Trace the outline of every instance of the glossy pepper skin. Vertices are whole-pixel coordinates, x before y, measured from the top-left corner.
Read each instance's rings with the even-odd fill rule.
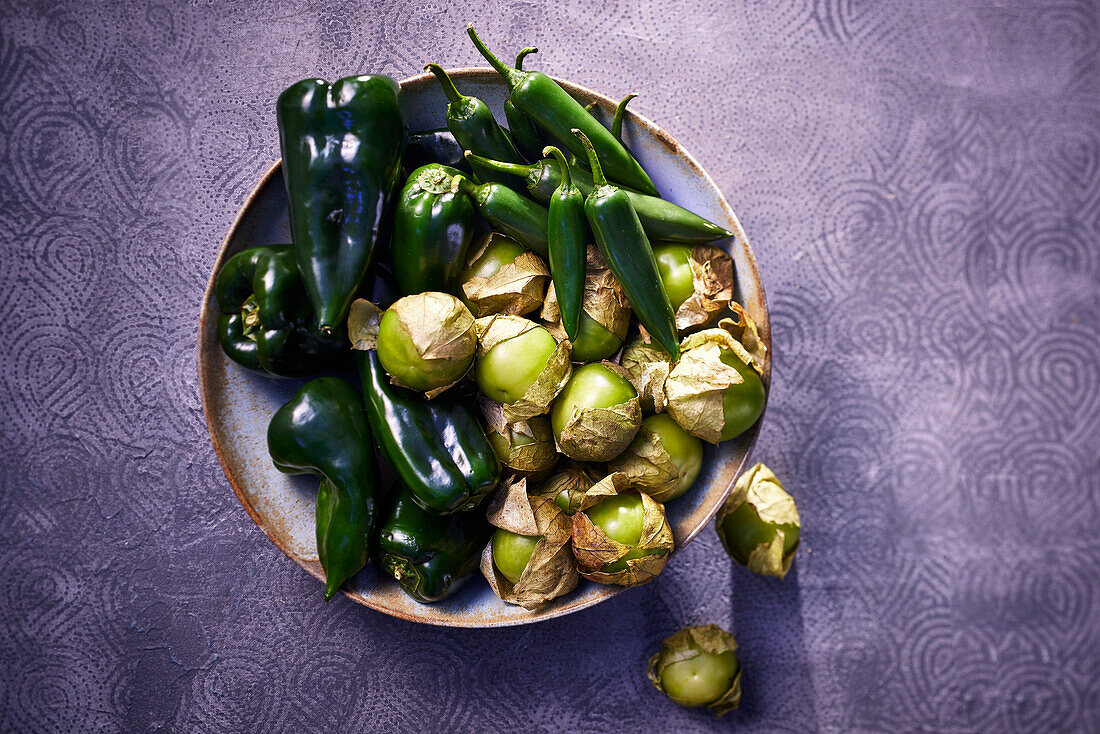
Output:
[[[410,171],[432,163],[436,163],[456,169],[464,173],[471,173],[472,169],[465,157],[463,148],[447,128],[411,132],[404,156],[404,167]]]
[[[496,488],[500,474],[500,464],[478,420],[466,406],[449,396],[440,396],[429,401],[410,391],[391,385],[375,350],[358,353],[360,373],[367,415],[380,449],[416,502],[427,511],[438,514],[449,514],[475,508]]]
[[[586,273],[586,248],[588,229],[584,211],[584,196],[571,180],[568,162],[560,149],[550,146],[542,151],[544,155],[552,155],[558,162],[563,181],[550,199],[548,214],[548,258],[563,327],[570,340],[574,341],[578,336]]]
[[[287,88],[278,98],[277,111],[284,175],[288,197],[292,239],[298,266],[322,331],[329,331],[343,321],[369,266],[378,240],[382,239],[400,179],[401,162],[408,136],[399,84],[384,75],[361,75],[341,79],[331,84],[321,79],[305,79]]]
[[[457,591],[477,570],[481,553],[493,532],[481,510],[442,516],[425,511],[406,488],[401,488],[380,523],[376,541],[375,562],[382,572],[393,576],[405,592],[419,603],[430,603],[440,601]]]
[[[542,149],[550,143],[549,136],[543,133],[529,116],[517,108],[510,96],[505,99],[503,107],[509,130],[513,142],[521,154],[528,160],[536,160],[540,157]],[[538,49],[533,47],[523,48],[518,54],[514,66],[517,70],[522,70],[522,65],[526,56],[532,53],[537,53]]]
[[[684,208],[658,197],[650,196],[620,187],[631,202],[649,238],[656,240],[701,244],[732,236],[730,232]],[[484,167],[496,168],[522,177],[532,198],[540,202],[548,202],[563,179],[559,167],[553,159],[543,159],[528,165],[519,165],[487,159],[468,153],[470,161]],[[591,172],[571,163],[570,174],[573,182],[586,196],[594,190],[595,186]]]
[[[673,310],[662,284],[653,251],[629,198],[623,190],[608,183],[604,176],[595,152],[586,136],[579,129],[574,131],[587,150],[596,188],[587,196],[584,207],[587,220],[601,253],[621,285],[639,321],[649,333],[671,356],[673,362],[679,358],[679,343]]]
[[[463,175],[453,177],[453,187],[469,195],[481,215],[496,229],[544,257],[548,255],[548,240],[547,236],[548,218],[547,209],[505,185],[493,182],[480,185],[474,184]]]
[[[514,105],[525,113],[541,127],[579,156],[584,156],[585,152],[571,132],[574,128],[582,130],[590,139],[607,175],[617,182],[654,196],[660,194],[646,172],[616,138],[550,77],[540,72],[524,71],[507,66],[494,56],[479,38],[471,24],[466,31],[482,56],[501,74],[510,90],[510,97]]]
[[[461,191],[452,191],[452,178],[460,174],[458,170],[437,164],[428,164],[412,172],[398,198],[394,219],[392,243],[392,265],[397,284],[404,295],[433,291],[452,293],[459,287],[459,278],[476,226],[476,212],[469,196]]]
[[[507,132],[500,127],[488,105],[478,98],[466,96],[459,93],[453,82],[442,67],[436,64],[429,64],[424,68],[436,76],[449,102],[446,115],[446,125],[463,148],[488,157],[514,162],[522,160]],[[509,174],[473,166],[474,173],[481,182],[495,181],[514,188],[522,186],[520,180]]]
[[[316,474],[322,478],[318,491],[316,523],[318,552],[326,577],[324,600],[329,601],[343,583],[362,569],[368,559],[370,537],[375,523],[378,476],[371,434],[358,392],[341,378],[323,377],[308,382],[272,417],[267,434],[268,448],[276,469],[287,474]]]
[[[222,348],[229,357],[246,368],[270,377],[304,377],[339,366],[348,359],[347,341],[342,329],[325,335],[317,329],[313,311],[306,296],[290,245],[270,245],[249,248],[229,258],[220,269],[215,284],[215,293],[221,312],[218,323],[218,335]]]

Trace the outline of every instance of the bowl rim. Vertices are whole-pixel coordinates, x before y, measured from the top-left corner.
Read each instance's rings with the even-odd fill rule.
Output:
[[[227,257],[228,249],[255,200],[272,178],[281,172],[282,160],[280,156],[262,175],[243,201],[226,234],[220,242],[200,307],[196,348],[197,374],[207,432],[222,470],[236,497],[254,523],[281,552],[318,580],[324,583],[324,573],[319,561],[301,558],[287,546],[252,505],[238,479],[230,470],[226,450],[222,445],[212,412],[214,398],[211,393],[204,336],[217,313],[207,307],[213,300],[216,277]],[[736,479],[748,463],[756,444],[769,402],[772,354],[770,316],[755,254],[736,214],[715,182],[690,153],[666,131],[644,116],[627,109],[626,120],[647,132],[672,153],[686,163],[690,171],[702,179],[716,198],[720,208],[734,225],[734,239],[744,243],[744,252],[749,268],[749,279],[757,285],[753,311],[761,316],[756,322],[761,339],[766,346],[762,378],[765,388],[765,404],[760,417],[749,430],[748,441],[740,464],[721,497],[694,528],[683,537],[671,555],[688,545],[710,521],[728,496]],[[601,593],[542,611],[535,611],[531,616],[500,620],[457,620],[453,617],[429,614],[427,618],[378,603],[370,598],[341,587],[339,593],[363,606],[407,621],[436,626],[464,628],[493,628],[526,625],[560,617],[588,608],[615,596],[630,587],[608,585],[601,588]],[[617,101],[577,83],[551,77],[576,99],[597,103],[605,113],[614,112]],[[489,81],[500,78],[496,70],[486,67],[457,67],[445,70],[452,78],[470,81]],[[433,74],[426,72],[398,81],[402,91],[437,82]],[[425,610],[432,610],[431,605],[423,605]]]

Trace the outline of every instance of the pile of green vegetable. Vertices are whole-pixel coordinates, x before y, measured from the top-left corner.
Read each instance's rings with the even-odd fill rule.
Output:
[[[269,452],[279,471],[319,475],[316,527],[327,600],[371,560],[413,598],[426,604],[448,597],[479,569],[500,599],[532,610],[576,588],[580,578],[630,587],[659,575],[674,546],[664,507],[690,490],[703,466],[703,443],[730,440],[754,425],[764,409],[763,346],[753,322],[733,297],[733,261],[715,242],[732,233],[664,199],[622,140],[623,99],[609,128],[546,75],[522,69],[525,48],[512,68],[492,55],[470,27],[469,36],[510,88],[503,129],[483,100],[463,95],[440,66],[429,64],[447,99],[446,129],[408,132],[400,85],[381,74],[298,82],[283,92],[276,104],[293,243],[252,247],[226,260],[216,279],[221,346],[231,359],[268,377],[359,374],[361,393],[341,375],[313,378],[273,416],[268,431]],[[798,511],[770,472],[758,465],[740,483],[719,517],[718,531],[732,558],[763,574],[785,575],[798,542]],[[729,709],[741,676],[726,632],[685,633],[650,665],[653,682],[681,703]],[[676,672],[706,663],[726,678],[713,697],[685,689]]]

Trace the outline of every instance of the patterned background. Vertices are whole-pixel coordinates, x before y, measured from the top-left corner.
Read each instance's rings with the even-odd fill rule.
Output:
[[[1077,731],[1100,727],[1100,270],[1100,7],[1080,0],[1021,2],[843,0],[640,2],[275,2],[55,3],[0,0],[0,365],[0,730],[322,731],[345,727],[390,731]],[[641,91],[633,108],[659,122],[691,150],[727,194],[755,245],[772,310],[776,360],[771,404],[756,456],[774,467],[797,498],[806,525],[796,571],[783,582],[755,577],[728,563],[708,530],[654,583],[579,614],[522,629],[471,631],[424,628],[380,615],[341,599],[322,606],[317,584],[262,536],[233,497],[208,441],[199,402],[194,355],[198,307],[217,245],[251,186],[278,154],[272,99],[293,79],[367,71],[410,76],[429,60],[457,66],[479,60],[461,30],[474,19],[495,48],[542,47],[534,66],[616,96]],[[746,672],[743,709],[722,720],[663,701],[644,678],[644,660],[681,624],[709,621],[736,631]]]

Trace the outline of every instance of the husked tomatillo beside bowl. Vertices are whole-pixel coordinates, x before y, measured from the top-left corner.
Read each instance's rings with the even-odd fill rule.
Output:
[[[731,558],[757,573],[783,578],[790,569],[800,538],[800,518],[793,498],[786,492],[773,472],[761,463],[757,463],[739,477],[732,492],[717,514],[715,526],[724,547]]]
[[[736,654],[737,644],[733,635],[714,625],[706,625],[684,628],[664,640],[659,652],[649,659],[647,675],[652,684],[676,703],[686,707],[708,707],[720,716],[739,707],[741,695],[741,667]]]

